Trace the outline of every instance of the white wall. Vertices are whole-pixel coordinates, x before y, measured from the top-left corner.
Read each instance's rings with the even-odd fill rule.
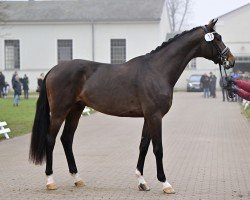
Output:
[[[37,78],[41,72],[46,73],[57,63],[57,39],[73,39],[73,59],[81,59],[92,60],[92,23],[66,24],[28,24],[13,24],[5,27],[2,32],[3,37],[0,38],[0,68],[6,76],[6,80],[10,83],[11,78],[14,70],[5,70],[4,51],[4,40],[12,39],[16,39],[20,41],[20,71],[18,72],[21,77],[26,74],[30,77],[30,86],[31,90],[35,90],[37,85]],[[137,56],[145,54],[156,48],[161,42],[159,36],[159,22],[141,22],[139,23],[95,23],[94,28],[94,47],[95,61],[110,63],[110,39],[117,39],[122,38],[126,39],[126,47],[127,49],[126,56],[128,60]]]
[[[4,40],[12,39],[16,39],[20,40],[20,70],[34,70],[49,69],[57,64],[57,39],[73,39],[73,58],[82,58],[91,59],[91,26],[86,24],[72,25],[71,24],[65,25],[52,24],[48,25],[43,25],[31,24],[27,25],[20,24],[16,25],[12,25],[5,28],[5,36],[0,39],[0,48],[2,53],[0,55],[0,69],[5,69],[4,56]]]
[[[95,24],[95,61],[102,62],[110,63],[110,39],[126,39],[126,59],[129,60],[134,57],[148,53],[159,45],[158,30],[158,24],[154,23],[144,23],[140,24],[134,23],[125,23],[121,24],[115,23],[105,23],[100,24]]]
[[[250,17],[250,5],[243,7],[242,8],[227,14],[220,17],[219,20],[216,25],[216,31],[217,31],[223,35],[223,41],[232,43],[231,42],[236,43],[234,42],[241,43],[250,42],[249,31],[250,33],[250,25],[249,21]]]

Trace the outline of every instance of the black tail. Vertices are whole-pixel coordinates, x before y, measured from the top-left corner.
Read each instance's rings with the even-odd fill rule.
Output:
[[[50,120],[50,110],[47,96],[46,85],[46,81],[47,75],[46,75],[43,81],[42,86],[40,89],[40,93],[39,97],[37,101],[35,118],[34,121],[32,131],[30,148],[29,155],[29,160],[36,164],[36,165],[41,164],[44,162],[46,155],[46,138],[49,130]]]

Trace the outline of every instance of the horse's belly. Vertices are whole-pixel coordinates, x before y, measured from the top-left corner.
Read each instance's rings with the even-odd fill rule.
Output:
[[[105,95],[101,97],[97,95],[98,96],[92,95],[85,95],[84,100],[85,104],[90,107],[98,111],[109,115],[125,117],[142,117],[143,115],[141,107],[139,103],[136,98],[121,95],[117,94],[118,95]]]

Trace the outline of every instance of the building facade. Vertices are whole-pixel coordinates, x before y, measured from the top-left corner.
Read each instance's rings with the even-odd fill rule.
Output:
[[[250,19],[250,3],[245,5],[230,12],[218,17],[218,21],[215,28],[218,33],[222,35],[222,39],[224,43],[228,46],[233,54],[236,58],[236,62],[235,66],[232,70],[236,71],[240,70],[242,72],[246,71],[250,72],[250,34],[249,36],[250,28],[250,23],[246,20]],[[186,79],[192,74],[202,74],[212,72],[217,75],[217,88],[219,88],[219,83],[220,77],[219,66],[214,64],[212,61],[207,60],[203,58],[198,58],[193,60],[186,69],[181,76],[176,85],[176,89],[181,89],[185,88],[187,83]]]
[[[77,1],[24,1],[4,2],[5,6],[4,13],[4,21],[1,25],[0,34],[0,68],[6,77],[7,82],[10,82],[13,73],[17,70],[20,77],[27,73],[30,80],[30,86],[31,90],[35,90],[37,85],[37,77],[42,73],[47,73],[54,66],[64,60],[79,59],[91,60],[99,62],[112,63],[121,63],[129,60],[134,57],[145,54],[154,49],[164,41],[168,32],[170,32],[170,28],[165,1],[163,0],[139,0],[135,1],[131,0],[124,1],[118,0],[104,0],[106,1],[94,0],[91,1],[83,0]]]

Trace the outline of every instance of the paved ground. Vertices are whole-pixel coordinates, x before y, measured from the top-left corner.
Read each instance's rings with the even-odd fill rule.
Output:
[[[161,189],[162,185],[157,180],[154,156],[150,147],[145,166],[145,178],[151,187],[151,192],[141,192],[137,190],[137,181],[134,172],[138,156],[138,149],[143,120],[137,119],[112,117],[98,113],[94,114],[89,117],[82,117],[77,132],[74,145],[74,149],[79,171],[87,186],[83,188],[75,188],[69,175],[65,157],[58,139],[55,150],[54,174],[59,189],[55,191],[46,191],[45,186],[44,166],[35,166],[28,162],[29,135],[0,142],[0,200],[29,199],[51,199],[55,200],[72,199],[145,199],[153,200],[162,199],[198,200],[203,199],[221,200],[238,199],[250,199],[250,122],[242,115],[238,103],[222,102],[220,98],[214,99],[201,99],[201,93],[187,93],[177,92],[174,96],[174,101],[172,109],[164,119],[163,128],[164,163],[168,180],[176,190],[176,195],[164,195]]]

